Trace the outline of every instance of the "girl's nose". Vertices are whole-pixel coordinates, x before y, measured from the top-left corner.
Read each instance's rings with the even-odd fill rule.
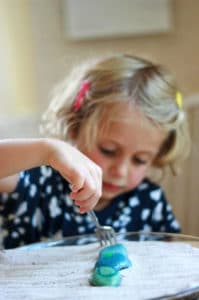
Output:
[[[110,169],[111,173],[112,176],[121,177],[127,177],[129,172],[129,164],[128,160],[123,160],[125,159],[119,161],[115,161],[112,165]]]

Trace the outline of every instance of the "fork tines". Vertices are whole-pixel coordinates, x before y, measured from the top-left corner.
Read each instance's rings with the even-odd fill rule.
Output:
[[[89,210],[91,211],[88,211],[88,214],[96,226],[95,232],[97,237],[99,241],[101,246],[111,244],[111,245],[116,243],[116,234],[114,230],[111,226],[101,225],[100,224],[98,219],[94,211],[93,210]]]
[[[111,226],[99,226],[101,227],[96,227],[95,232],[97,237],[99,241],[101,246],[111,245],[116,244],[116,234],[114,230]]]

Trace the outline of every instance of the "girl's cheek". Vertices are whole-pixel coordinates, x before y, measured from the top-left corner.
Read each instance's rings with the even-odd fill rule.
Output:
[[[92,152],[84,152],[84,154],[85,154],[92,160],[97,164],[103,169],[104,169],[107,164],[107,160],[100,154],[102,153],[98,153],[100,152],[96,150]]]
[[[134,188],[140,184],[143,179],[144,179],[146,175],[146,171],[142,171],[144,170],[140,171],[134,171],[132,175],[131,173],[131,175],[128,182],[128,187],[132,189],[133,188]]]
[[[104,162],[100,155],[97,154],[93,155],[91,154],[89,157],[97,164],[102,168],[104,164]]]
[[[106,161],[99,159],[98,160],[94,162],[98,165],[99,165],[102,171],[103,175],[108,174],[106,173],[110,171],[107,170],[109,170],[108,163],[107,165]]]

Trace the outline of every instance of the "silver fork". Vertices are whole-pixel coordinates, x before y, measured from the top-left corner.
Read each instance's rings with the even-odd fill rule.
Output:
[[[114,230],[111,226],[104,225],[100,225],[99,221],[94,211],[92,210],[91,210],[87,212],[90,217],[96,226],[95,231],[95,233],[99,241],[101,246],[110,245],[114,244],[117,242],[116,238],[116,234]]]

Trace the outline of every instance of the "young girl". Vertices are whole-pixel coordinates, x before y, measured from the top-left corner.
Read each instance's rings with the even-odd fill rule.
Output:
[[[182,106],[180,94],[173,78],[163,67],[133,56],[122,55],[108,58],[98,61],[77,69],[57,90],[54,98],[44,116],[42,129],[45,135],[63,140],[68,141],[76,147],[85,155],[101,167],[103,174],[102,195],[94,209],[101,224],[113,226],[117,232],[136,231],[154,231],[179,232],[179,226],[174,216],[162,190],[159,186],[148,179],[149,171],[151,167],[160,169],[169,166],[175,175],[179,164],[184,159],[188,152],[189,144],[186,116]],[[73,193],[69,194],[70,188],[60,175],[50,167],[39,167],[21,173],[19,182],[12,194],[2,194],[1,201],[4,237],[4,247],[10,248],[48,238],[54,238],[79,234],[92,233],[94,229],[94,225],[87,214],[80,214],[78,208],[72,203]]]

